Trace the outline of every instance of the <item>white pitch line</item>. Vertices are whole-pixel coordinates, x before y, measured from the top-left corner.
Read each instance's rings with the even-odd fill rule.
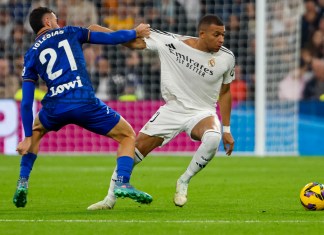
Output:
[[[324,221],[320,221],[292,220],[275,220],[271,221],[253,220],[247,220],[243,221],[239,220],[164,220],[166,221],[160,220],[54,220],[48,219],[50,220],[45,220],[41,219],[41,220],[13,219],[0,219],[0,223],[3,222],[15,222],[38,223],[162,223],[177,223],[181,224],[190,223],[207,223],[211,224],[215,223],[215,224],[238,223],[279,223],[283,224],[286,223],[290,224],[299,223],[324,223]]]

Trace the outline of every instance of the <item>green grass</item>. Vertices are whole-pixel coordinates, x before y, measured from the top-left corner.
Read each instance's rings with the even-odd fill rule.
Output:
[[[318,157],[270,157],[266,158],[246,157],[216,157],[205,169],[192,179],[189,189],[188,203],[182,208],[175,207],[172,202],[176,180],[186,168],[192,158],[186,157],[150,157],[134,169],[131,182],[136,187],[149,193],[154,197],[151,205],[140,205],[128,199],[119,199],[113,210],[97,211],[86,211],[89,205],[102,199],[106,194],[109,181],[116,160],[112,157],[78,157],[40,156],[35,165],[29,183],[28,202],[26,208],[15,208],[12,200],[19,169],[20,157],[0,156],[1,187],[0,194],[0,234],[40,234],[44,235],[51,234],[133,234],[151,234],[155,235],[164,234],[209,234],[305,234],[320,233],[324,223],[324,211],[305,211],[299,203],[299,191],[306,183],[314,181],[324,182],[323,166],[324,158]]]

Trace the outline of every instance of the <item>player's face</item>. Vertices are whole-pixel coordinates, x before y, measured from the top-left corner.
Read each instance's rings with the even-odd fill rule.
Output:
[[[206,50],[209,52],[216,52],[220,49],[224,42],[225,30],[225,26],[220,26],[212,24],[213,25],[208,26],[206,29],[201,31],[201,37],[204,41],[205,42]]]

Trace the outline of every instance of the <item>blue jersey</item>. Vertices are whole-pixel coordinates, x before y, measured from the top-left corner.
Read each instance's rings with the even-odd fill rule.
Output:
[[[22,76],[24,81],[31,81],[36,82],[39,77],[44,80],[49,90],[42,101],[43,108],[50,110],[53,113],[62,113],[85,105],[90,103],[94,103],[98,102],[91,84],[86,68],[86,64],[82,49],[82,44],[88,42],[90,31],[85,28],[69,26],[48,31],[36,38],[35,42],[25,55],[24,62],[24,68]]]

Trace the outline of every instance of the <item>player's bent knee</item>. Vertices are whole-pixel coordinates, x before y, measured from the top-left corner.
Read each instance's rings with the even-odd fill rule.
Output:
[[[136,134],[133,128],[129,125],[125,125],[124,128],[120,129],[120,133],[123,137],[128,139],[135,143],[136,138]]]
[[[212,153],[216,153],[217,150],[219,146],[221,138],[221,133],[215,130],[206,130],[202,138],[202,142],[208,150],[208,151]]]
[[[136,136],[136,134],[133,128],[122,118],[121,118],[119,122],[106,134],[109,138],[110,137],[119,142],[126,138],[129,139],[130,139],[135,142]]]

